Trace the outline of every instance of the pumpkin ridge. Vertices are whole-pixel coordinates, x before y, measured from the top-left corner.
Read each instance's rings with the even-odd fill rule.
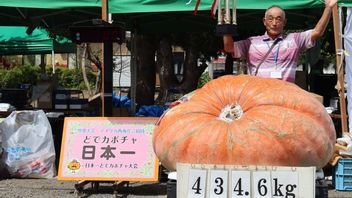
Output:
[[[205,115],[218,116],[215,114],[213,114],[209,112],[194,111],[190,112],[188,112],[181,115],[190,114],[196,114]]]
[[[227,105],[229,105],[230,104],[223,101],[222,102],[222,97],[217,94],[218,87],[215,87],[213,84],[215,83],[209,83],[209,85],[201,88],[202,92],[204,92],[206,95],[211,97],[212,95],[210,94],[214,94],[216,98],[220,101],[222,105],[220,105],[221,107],[220,111]],[[226,75],[219,78],[218,79],[225,82],[225,85],[230,87],[230,89],[237,89],[240,87],[237,87],[233,88],[234,84],[236,84],[236,77],[235,77],[232,75]],[[240,97],[242,96],[242,93],[250,83],[254,82],[252,76],[246,75],[240,75],[238,76],[243,77],[245,76],[249,78],[243,80],[244,85],[242,86],[238,95],[238,99],[237,103],[239,103],[238,101],[240,101]],[[214,88],[212,89],[215,90],[210,93],[208,92],[209,88],[209,87]],[[234,103],[236,103],[236,101],[231,101]],[[206,90],[208,91],[203,91]]]
[[[169,130],[167,129],[163,129],[166,127],[160,127],[161,123],[160,121],[160,125],[156,128],[159,130],[153,130],[155,131],[153,136],[153,140],[154,150],[157,150],[155,149],[156,143],[155,145],[156,140],[160,138],[163,134],[162,130]],[[193,120],[189,120],[185,118],[186,119],[183,119],[181,123],[179,120],[168,124],[167,128],[171,127],[173,128],[177,128],[178,126],[179,125],[190,124],[195,121]],[[174,112],[173,117],[175,114],[179,114],[179,116],[190,116],[190,114],[178,112]],[[173,108],[178,108],[181,106],[179,105],[177,106]],[[175,111],[175,109],[172,110]]]
[[[276,134],[278,134],[278,132],[265,122],[260,121],[258,120],[254,120],[250,118],[249,120],[259,123],[257,128],[260,129],[257,131],[261,131],[258,133],[266,136],[265,137],[269,138],[273,143],[271,144],[275,144],[276,148],[279,146],[281,150],[286,151],[284,152],[288,155],[287,156],[294,154],[295,153],[289,152],[288,153],[289,149],[284,146],[286,145],[281,144],[281,142],[282,138]],[[288,162],[288,165],[291,166],[295,164],[290,157],[286,157],[284,161]],[[292,134],[292,133],[288,135],[292,137],[293,138],[297,138],[296,134]],[[272,160],[276,160],[277,162],[277,158]],[[272,164],[275,165],[279,165],[277,164]],[[267,164],[263,164],[261,165],[265,165]],[[261,130],[262,129],[264,130]],[[263,131],[265,132],[262,132]]]
[[[245,95],[241,93],[244,93],[242,92],[248,89],[247,87],[250,85],[251,85],[252,82],[256,82],[257,81],[253,81],[251,80],[252,76],[247,75],[251,78],[247,80],[244,84],[240,92],[239,91],[238,101],[236,101],[240,104],[241,104],[243,111],[244,112],[246,111],[244,107],[244,103],[240,102],[241,101],[241,97],[245,97],[243,96]],[[246,99],[247,97],[248,96],[245,96]],[[246,101],[248,100],[244,100]]]
[[[222,107],[226,105],[223,101],[222,101],[220,96],[217,96],[219,95],[215,93],[217,92],[213,91],[212,93],[206,92],[208,91],[203,91],[207,96],[211,97],[213,93],[213,95],[221,102],[221,105],[218,105]],[[216,90],[215,88],[214,90]]]
[[[279,104],[269,103],[271,104],[260,104],[252,105],[247,107],[246,105],[249,103],[250,104],[252,104],[252,101],[258,101],[264,97],[265,98],[273,92],[273,90],[280,90],[281,86],[280,88],[272,88],[261,90],[259,94],[252,95],[248,96],[248,93],[245,98],[250,98],[248,101],[248,99],[243,102],[242,104],[244,111],[248,111],[246,110],[263,105],[267,105],[280,106],[280,104],[286,104],[285,103],[286,101],[284,97],[279,97],[282,98],[282,99]],[[282,87],[284,87],[283,85]],[[280,96],[282,96],[281,94]]]
[[[243,114],[244,114],[250,110],[254,110],[258,108],[265,107],[273,107],[285,109],[293,111],[296,113],[298,113],[302,115],[304,115],[308,117],[312,117],[316,114],[311,114],[312,112],[307,111],[303,112],[301,111],[302,109],[296,107],[296,105],[295,104],[294,108],[288,106],[284,106],[275,104],[261,104],[259,105],[253,106],[253,107],[246,110]],[[323,117],[323,114],[322,116],[320,112],[319,114],[319,117]],[[320,123],[320,124],[324,124],[322,123],[324,122]]]
[[[237,130],[231,130],[231,132],[234,138],[235,136],[233,143],[235,146],[235,144],[239,144],[239,145],[243,146],[248,144],[248,142],[245,142],[244,139],[243,139],[238,136],[244,135],[249,132],[246,131],[248,130],[243,130],[241,126],[241,125],[236,122],[231,122],[233,123],[228,123],[230,124],[230,128],[234,128]]]
[[[161,156],[160,160],[164,160],[168,155],[169,154],[169,150],[174,149],[175,149],[177,145],[181,142],[185,141],[186,139],[192,135],[198,133],[196,132],[200,132],[199,128],[200,129],[201,129],[212,123],[216,121],[217,120],[211,120],[210,122],[206,122],[202,124],[202,125],[195,129],[194,129],[178,139],[172,142],[171,147],[170,149],[166,150],[162,156]]]
[[[232,131],[230,127],[230,124],[227,128],[227,147],[230,151],[230,149],[233,150],[233,146],[235,143],[235,139],[233,135]]]
[[[318,152],[320,150],[324,150],[328,152],[329,148],[325,148],[322,146],[329,147],[329,144],[325,144],[323,145],[318,145],[322,148],[318,149],[312,149],[308,151],[306,151],[306,153],[310,153],[310,156],[315,157],[314,159],[304,158],[302,157],[301,161],[298,163],[301,165],[306,165],[318,160],[318,155],[320,159],[321,158],[325,157],[324,156],[320,156]],[[290,132],[289,137],[296,139],[299,141],[305,141],[304,145],[317,145],[318,140],[317,142],[314,138],[319,138],[323,140],[327,138],[325,133],[323,133],[323,128],[322,126],[320,127],[322,128],[317,131],[322,131],[321,135],[319,136],[312,136],[311,138],[303,139],[298,136],[299,134],[295,133],[291,133]],[[265,129],[266,129],[270,131],[262,130],[268,132],[273,132],[273,134],[269,133],[265,133],[271,135],[270,138],[276,142],[280,143],[279,139],[273,137],[276,137],[277,131],[272,129],[272,127],[265,122],[264,122],[260,120],[255,120],[252,118],[247,118],[250,120],[260,123],[259,126],[264,128]],[[303,112],[297,112],[302,114],[309,123],[316,123],[313,125],[309,125],[308,124],[309,128],[305,130],[307,131],[318,130],[312,126],[320,126],[318,122],[305,114],[301,113]],[[289,152],[287,150],[289,150],[283,146],[285,145],[279,144],[275,144],[286,150],[287,156],[288,155],[294,155],[293,151]],[[289,162],[290,165],[294,165],[296,163],[290,158],[288,158]],[[297,124],[293,124],[294,127],[298,127],[296,126],[300,123],[298,122],[294,122]],[[318,164],[315,166],[320,167],[324,165]],[[293,128],[292,131],[298,131],[298,129]],[[326,159],[328,160],[332,156],[328,156]],[[310,133],[306,133],[304,134],[308,134]]]

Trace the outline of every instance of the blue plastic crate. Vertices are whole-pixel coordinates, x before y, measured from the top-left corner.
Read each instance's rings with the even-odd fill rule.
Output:
[[[339,159],[339,160],[335,167],[335,176],[334,181],[336,191],[337,190],[348,191],[352,191],[352,159],[346,158],[342,159]]]

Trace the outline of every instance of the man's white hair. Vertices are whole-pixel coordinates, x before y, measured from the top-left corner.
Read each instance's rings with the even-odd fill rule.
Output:
[[[282,10],[283,15],[283,19],[285,19],[286,18],[284,9],[280,6],[276,5],[274,5],[270,6],[270,7],[266,9],[265,13],[265,17],[266,19],[268,15],[268,11],[273,8],[277,8],[281,10]]]

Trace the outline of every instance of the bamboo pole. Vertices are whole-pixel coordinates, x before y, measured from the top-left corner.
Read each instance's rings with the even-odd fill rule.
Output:
[[[341,123],[342,129],[342,133],[348,133],[347,120],[346,105],[345,96],[344,75],[344,69],[342,63],[342,43],[341,36],[338,10],[338,6],[337,5],[333,7],[332,13],[333,19],[334,35],[335,43],[336,55],[336,59],[337,81],[338,92],[340,100]]]
[[[106,116],[105,115],[105,81],[104,83],[105,75],[105,68],[104,51],[104,42],[102,45],[102,53],[101,70],[101,84],[102,82],[101,89],[101,102],[102,108],[101,106],[102,117]],[[108,0],[102,0],[102,15],[101,17],[103,21],[107,21],[108,19]]]

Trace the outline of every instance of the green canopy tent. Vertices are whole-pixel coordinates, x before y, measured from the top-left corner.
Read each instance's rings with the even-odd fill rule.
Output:
[[[109,0],[109,13],[115,14],[114,19],[115,23],[123,23],[129,29],[145,32],[162,31],[162,32],[193,31],[202,31],[211,30],[216,24],[216,20],[211,17],[209,11],[211,7],[213,0],[202,0],[199,9],[197,16],[192,15],[197,0]],[[47,28],[58,27],[63,27],[78,24],[82,24],[96,18],[101,18],[101,0],[83,0],[79,1],[73,0],[52,1],[46,0],[33,0],[29,1],[15,0],[2,0],[0,3],[0,25],[18,25],[32,27],[42,26]],[[268,1],[246,0],[239,0],[237,3],[239,24],[250,32],[257,26],[258,20],[263,14],[262,10],[273,4],[277,4],[285,8],[293,11],[288,12],[290,28],[305,28],[304,21],[314,21],[320,13],[324,3],[319,0],[272,0]],[[344,0],[341,2],[348,2],[348,0]]]
[[[28,1],[16,0],[0,0],[0,26],[26,26],[32,28],[38,27],[39,26],[47,28],[60,27],[66,27],[75,24],[79,23],[83,23],[91,21],[92,19],[101,18],[101,4],[100,0],[62,0],[58,1],[46,0],[32,0]]]
[[[202,31],[212,31],[217,21],[211,17],[209,11],[214,0],[201,0],[198,15],[194,17],[193,13],[197,0],[109,0],[109,13],[113,14],[114,23],[123,24],[129,29],[144,32],[157,32]],[[82,24],[93,19],[101,18],[101,0],[63,0],[59,1],[39,0],[24,1],[20,0],[2,0],[0,3],[0,25],[18,25],[30,27],[34,27],[41,26],[46,28],[61,27],[65,27],[77,24]],[[318,20],[325,3],[321,0],[270,0],[266,1],[250,0],[237,0],[237,6],[238,12],[237,16],[239,28],[245,34],[256,34],[263,31],[263,27],[258,23],[262,23],[259,19],[264,15],[262,10],[276,3],[286,9],[289,21],[287,29],[303,29],[311,27]],[[339,0],[339,5],[352,5],[351,0]]]
[[[181,32],[204,31],[214,31],[216,24],[216,19],[211,17],[210,10],[214,0],[201,0],[196,17],[193,13],[197,0],[109,0],[109,11],[114,14],[113,20],[126,25],[127,29],[139,32],[149,33],[162,32]],[[318,0],[270,0],[266,1],[250,0],[237,0],[237,20],[240,36],[245,36],[259,34],[263,33],[264,29],[261,20],[264,14],[263,10],[274,4],[283,7],[286,11],[288,22],[286,29],[295,29],[295,30],[312,28],[319,19],[324,7],[324,1]],[[348,4],[352,4],[350,0],[340,0],[339,4],[343,5]]]
[[[57,53],[76,53],[76,47],[74,43],[67,39],[62,37],[57,37],[56,39],[50,38],[46,30],[40,29],[36,29],[29,35],[26,33],[27,27],[13,26],[0,26],[0,55],[18,55],[41,54],[51,54],[52,52]]]

